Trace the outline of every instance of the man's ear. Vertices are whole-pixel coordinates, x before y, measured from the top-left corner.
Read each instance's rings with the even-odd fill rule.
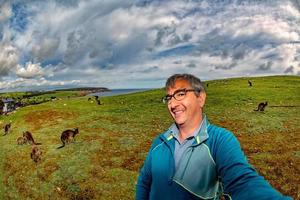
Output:
[[[206,93],[202,91],[201,91],[198,98],[199,98],[200,107],[203,108],[205,104],[206,97]]]

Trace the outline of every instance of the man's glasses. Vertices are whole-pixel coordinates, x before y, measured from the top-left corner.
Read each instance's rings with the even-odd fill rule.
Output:
[[[187,92],[200,92],[200,90],[190,89],[183,89],[175,91],[172,95],[166,95],[166,96],[162,98],[163,103],[167,104],[167,102],[168,104],[170,100],[174,97],[175,100],[179,101],[183,100],[186,96]]]

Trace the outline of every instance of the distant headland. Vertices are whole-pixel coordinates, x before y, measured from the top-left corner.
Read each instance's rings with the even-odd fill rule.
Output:
[[[104,92],[111,91],[111,90],[105,87],[76,87],[78,88],[73,88],[61,89],[57,89],[53,91],[87,91],[91,93],[102,92]]]

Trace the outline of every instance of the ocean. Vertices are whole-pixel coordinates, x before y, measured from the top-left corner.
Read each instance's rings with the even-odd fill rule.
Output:
[[[150,90],[152,89],[112,89],[109,91],[95,93],[91,93],[87,96],[97,96],[101,97],[110,96],[115,96],[125,94],[127,94],[139,92]]]

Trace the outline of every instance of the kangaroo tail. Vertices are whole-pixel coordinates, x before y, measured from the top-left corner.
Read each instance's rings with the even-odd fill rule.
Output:
[[[58,149],[63,148],[65,146],[65,142],[63,141],[62,140],[63,145],[57,148]]]
[[[36,145],[41,145],[43,143],[34,143],[36,142],[32,143]]]
[[[63,144],[63,145],[57,148],[58,149],[62,148],[66,145]]]

